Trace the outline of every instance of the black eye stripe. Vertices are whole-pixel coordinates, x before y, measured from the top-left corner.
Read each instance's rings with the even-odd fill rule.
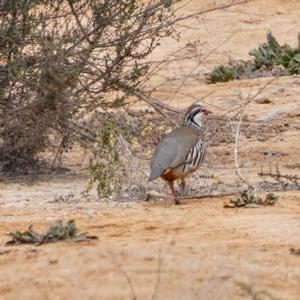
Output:
[[[187,112],[185,116],[185,120],[190,119],[190,120],[194,119],[195,116],[199,113],[203,113],[203,111],[205,108],[204,106],[200,105],[199,105],[195,104],[197,105],[192,105]]]

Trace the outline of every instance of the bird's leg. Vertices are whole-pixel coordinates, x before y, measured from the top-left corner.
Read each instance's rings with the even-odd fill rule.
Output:
[[[187,185],[185,179],[181,179],[180,188],[181,186],[182,194],[185,194],[187,189]]]
[[[172,196],[173,194],[174,200],[176,205],[180,204],[180,201],[176,193],[176,191],[174,185],[174,181],[168,181],[169,186],[171,190]]]

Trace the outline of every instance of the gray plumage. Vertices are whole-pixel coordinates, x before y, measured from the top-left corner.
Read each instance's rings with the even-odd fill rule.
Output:
[[[162,175],[163,172],[170,168],[177,168],[188,162],[188,157],[189,153],[199,141],[201,138],[198,131],[196,129],[188,127],[181,127],[176,129],[163,138],[157,146],[150,162],[151,172],[149,179],[151,181]]]

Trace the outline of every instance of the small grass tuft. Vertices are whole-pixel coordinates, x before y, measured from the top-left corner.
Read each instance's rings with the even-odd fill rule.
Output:
[[[5,244],[9,245],[32,244],[40,245],[46,243],[50,243],[64,240],[65,241],[79,242],[88,240],[97,239],[97,236],[89,236],[85,233],[79,233],[74,220],[68,221],[64,227],[62,220],[57,220],[50,226],[45,234],[39,233],[33,230],[33,226],[30,225],[27,231],[22,232],[18,230],[16,232],[8,234],[13,238]]]
[[[239,281],[236,282],[241,291],[241,296],[243,297],[247,297],[253,300],[279,300],[279,298],[275,297],[265,290],[258,290],[254,287],[251,284]]]
[[[232,80],[237,79],[237,73],[235,69],[231,66],[230,65],[226,66],[225,65],[221,65],[221,66],[216,67],[211,73],[207,81],[210,83],[225,82],[231,81]]]

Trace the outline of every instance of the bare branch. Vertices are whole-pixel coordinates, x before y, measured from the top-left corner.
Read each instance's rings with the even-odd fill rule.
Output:
[[[238,150],[239,144],[240,132],[241,124],[242,124],[246,108],[256,97],[260,94],[272,83],[278,78],[276,77],[275,77],[270,80],[261,88],[258,91],[255,95],[245,100],[247,101],[242,105],[242,108],[239,113],[240,114],[240,118],[236,128],[235,134],[234,153],[234,159],[235,163],[236,173],[240,178],[243,181],[248,183],[248,181],[242,173],[240,169],[240,166],[238,158]]]
[[[147,103],[152,107],[159,113],[163,115],[170,123],[176,126],[178,125],[164,112],[164,111],[159,108],[159,106],[144,95],[136,91],[132,91],[132,94],[136,96],[141,99]]]

